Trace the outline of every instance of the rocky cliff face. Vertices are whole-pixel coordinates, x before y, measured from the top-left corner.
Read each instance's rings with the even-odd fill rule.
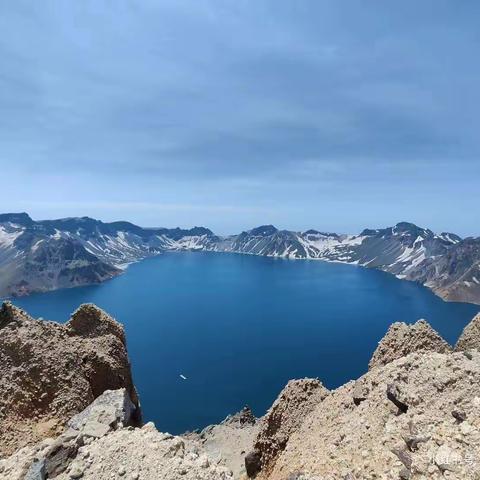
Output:
[[[134,405],[138,407],[138,399],[133,383],[127,353],[123,327],[94,305],[82,305],[65,325],[33,319],[25,312],[6,302],[0,309],[0,414],[0,455],[12,452],[20,447],[30,444],[62,430],[68,419],[84,409],[106,390],[125,388]],[[140,421],[139,409],[133,419]]]
[[[332,392],[305,417],[298,429],[290,435],[287,445],[269,470],[258,473],[258,478],[279,480],[295,478],[366,479],[382,478],[389,479],[473,479],[478,473],[478,460],[480,453],[480,425],[478,420],[480,411],[480,398],[478,394],[480,382],[480,354],[476,351],[467,357],[462,353],[414,353],[371,371],[357,381],[349,383]]]
[[[177,436],[161,433],[150,423],[141,427],[138,422],[138,402],[125,359],[123,328],[94,306],[82,306],[65,326],[33,320],[25,313],[6,303],[0,313],[1,389],[6,393],[0,431],[0,480],[36,480],[59,479],[110,480],[117,477],[132,480],[185,479],[208,480],[229,479],[288,480],[459,479],[477,479],[480,471],[480,323],[478,315],[465,329],[454,350],[423,320],[412,326],[394,323],[380,343],[364,376],[330,392],[316,379],[292,380],[262,419],[256,420],[248,409],[200,432]],[[57,428],[43,428],[51,418]],[[4,455],[23,445],[27,445],[9,456]],[[96,356],[102,357],[100,369]]]
[[[272,459],[266,438],[276,438],[265,428],[261,428],[255,443],[255,452],[258,468],[254,475],[259,479],[279,480],[302,479],[362,480],[367,479],[476,479],[480,471],[480,339],[477,316],[466,329],[458,341],[455,353],[424,321],[412,326],[394,323],[372,358],[370,371],[358,380],[350,382],[334,391],[324,393],[311,402],[311,397],[305,397],[306,409],[299,406],[281,422],[288,430],[285,443],[273,461],[263,462],[263,458]],[[281,403],[288,409],[289,395],[282,394],[265,418],[271,416]],[[288,428],[293,418],[297,418],[293,428]]]
[[[170,250],[229,252],[286,258],[311,259],[349,263],[382,270],[394,274],[399,278],[422,283],[446,300],[480,303],[480,239],[463,239],[452,233],[436,234],[429,230],[404,221],[394,227],[376,230],[366,229],[358,235],[342,235],[309,230],[302,232],[279,230],[270,224],[227,237],[218,237],[207,228],[197,227],[188,230],[159,228],[145,229],[127,222],[104,223],[87,217],[40,221],[33,221],[28,214],[0,214],[0,295],[23,295],[32,292],[101,282],[119,274],[126,264]]]

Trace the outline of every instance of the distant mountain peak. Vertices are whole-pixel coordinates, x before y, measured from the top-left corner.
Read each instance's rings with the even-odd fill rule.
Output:
[[[340,236],[336,233],[330,232],[324,232],[313,229],[306,230],[308,231],[303,232],[303,235],[309,236],[311,235],[315,236],[330,237],[338,238]]]
[[[406,221],[397,223],[395,227],[393,227],[392,232],[394,234],[407,234],[413,237],[417,237],[419,236],[424,238],[431,237],[434,235],[432,231],[428,229],[421,227],[417,226],[417,225],[410,222],[404,222]]]
[[[399,236],[412,237],[415,239],[419,236],[423,238],[429,238],[435,236],[431,230],[421,227],[420,227],[415,224],[410,222],[402,221],[403,222],[398,222],[395,226],[387,228],[381,229],[365,229],[361,232],[360,236],[377,236],[382,237]]]
[[[378,234],[380,230],[378,229],[373,229],[365,228],[360,234],[360,236],[374,236]]]
[[[210,236],[214,236],[213,232],[209,229],[205,227],[200,227],[196,226],[189,229],[183,229],[178,227],[171,229],[159,229],[168,233],[173,238],[177,239],[181,238],[185,236],[203,236],[205,235]]]
[[[417,225],[411,222],[403,221],[400,222],[398,222],[395,226],[395,228],[403,230],[408,230],[420,228]]]
[[[257,227],[249,231],[250,234],[256,236],[269,236],[274,234],[278,232],[278,230],[275,226],[271,225],[263,225],[258,227]]]
[[[30,216],[25,212],[20,212],[18,213],[10,213],[0,214],[0,223],[8,222],[24,226],[28,226],[33,224],[34,222]]]

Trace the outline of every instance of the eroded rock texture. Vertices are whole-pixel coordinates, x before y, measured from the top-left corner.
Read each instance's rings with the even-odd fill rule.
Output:
[[[296,430],[303,421],[306,415],[321,402],[330,393],[319,380],[304,378],[306,379],[290,380],[272,406],[260,422],[259,431],[254,445],[254,449],[246,459],[247,472],[253,477],[259,470],[267,471],[280,452],[284,450],[291,434]]]
[[[0,417],[0,455],[10,453],[25,445],[33,443],[62,430],[68,419],[84,409],[106,390],[125,388],[134,405],[138,408],[138,398],[133,383],[127,352],[123,327],[104,312],[92,304],[82,305],[65,325],[52,322],[34,319],[22,310],[5,301],[0,310]],[[140,410],[136,408],[135,421],[139,421]]]
[[[388,330],[387,333],[379,343],[369,363],[369,368],[371,369],[379,366],[383,366],[395,360],[415,352],[433,352],[444,353],[451,350],[450,345],[424,320],[420,320],[411,326],[401,322],[393,323]]]
[[[455,351],[465,351],[471,349],[480,349],[480,314],[477,314],[474,318],[464,329],[462,333],[455,346]]]

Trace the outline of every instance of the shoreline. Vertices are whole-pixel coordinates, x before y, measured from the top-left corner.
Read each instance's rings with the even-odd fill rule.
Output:
[[[69,286],[65,286],[43,290],[34,290],[22,295],[8,295],[4,296],[0,295],[0,299],[7,300],[26,297],[37,294],[42,294],[60,290],[87,286],[100,285],[119,276],[124,274],[128,269],[130,265],[135,264],[148,259],[158,257],[164,254],[171,253],[203,253],[244,255],[282,260],[309,261],[322,261],[328,263],[339,264],[379,271],[390,275],[401,281],[405,281],[414,283],[425,288],[446,303],[459,303],[480,306],[480,299],[476,302],[460,300],[451,300],[444,295],[440,294],[431,287],[423,283],[405,278],[400,274],[394,274],[380,268],[361,264],[357,261],[349,262],[338,260],[332,260],[324,258],[301,257],[272,255],[265,255],[248,252],[231,251],[221,250],[180,249],[176,250],[166,250],[154,255],[150,255],[127,262],[111,265],[119,270],[119,273],[101,281],[92,283],[85,283]]]

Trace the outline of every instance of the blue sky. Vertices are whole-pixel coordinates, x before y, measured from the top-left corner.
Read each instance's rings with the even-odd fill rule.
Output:
[[[480,133],[480,2],[431,0],[394,2],[377,1],[263,0],[94,0],[72,1],[0,0],[0,155],[2,211],[26,210],[35,218],[87,215],[106,220],[125,219],[147,226],[207,225],[218,233],[231,233],[265,223],[296,230],[311,228],[347,232],[409,220],[438,231],[449,230],[464,235],[480,235]]]

